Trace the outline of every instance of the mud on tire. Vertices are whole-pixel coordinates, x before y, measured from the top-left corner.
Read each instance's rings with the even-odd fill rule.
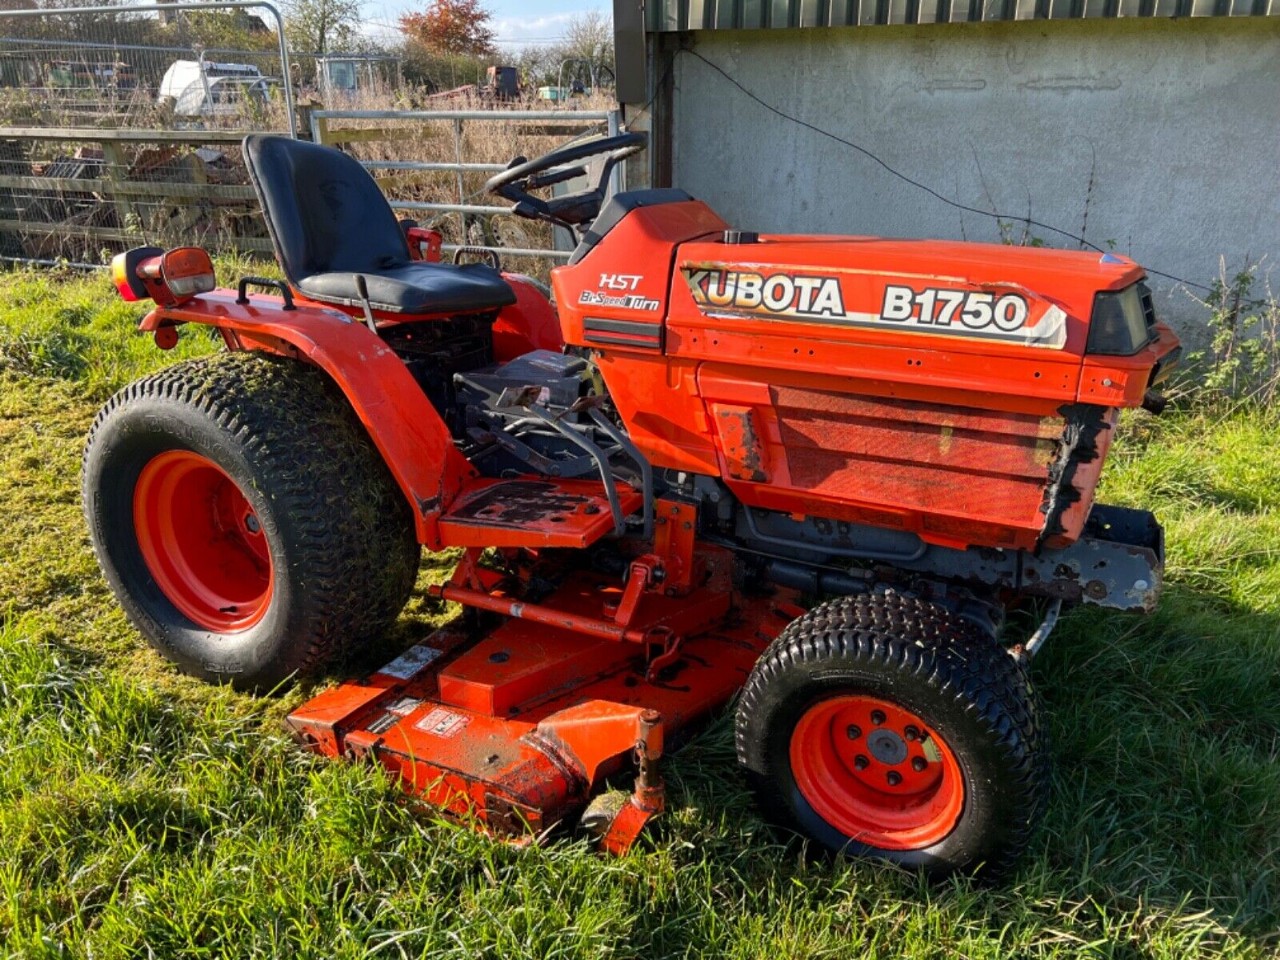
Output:
[[[774,821],[805,834],[830,851],[874,858],[936,874],[976,870],[991,878],[1009,871],[1026,847],[1047,797],[1048,770],[1036,700],[1023,667],[987,633],[932,603],[890,591],[837,599],[816,607],[787,626],[759,660],[742,693],[736,720],[736,750],[764,812]]]
[[[269,689],[292,675],[313,673],[347,649],[376,639],[395,619],[412,590],[420,554],[408,505],[343,396],[322,371],[297,361],[255,353],[236,352],[176,365],[124,388],[100,411],[91,429],[83,461],[82,492],[93,547],[106,579],[129,617],[148,642],[185,671],[211,681],[228,681],[241,688]]]

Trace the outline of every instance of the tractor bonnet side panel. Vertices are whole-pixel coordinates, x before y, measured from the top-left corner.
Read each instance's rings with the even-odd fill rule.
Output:
[[[855,384],[832,377],[805,377],[779,372],[763,380],[759,369],[702,364],[698,380],[717,442],[720,472],[737,497],[749,506],[911,532],[931,543],[955,547],[975,544],[1020,549],[1064,545],[1077,537],[1086,517],[1115,418],[1113,410],[1091,407],[1080,412],[1091,420],[1081,436],[1092,440],[1093,447],[1069,445],[1067,420],[1059,413],[1015,412],[888,396],[870,384]]]
[[[663,325],[667,312],[674,252],[679,243],[725,230],[726,224],[707,206],[697,200],[640,207],[629,212],[578,262],[552,270],[552,282],[564,338],[568,344],[601,349],[621,348],[662,353]]]
[[[754,244],[690,243],[681,247],[673,280],[666,338],[670,357],[698,361],[698,383],[716,444],[718,471],[744,504],[795,514],[900,529],[945,546],[980,545],[1019,549],[1065,545],[1080,536],[1115,421],[1114,405],[1077,403],[1088,322],[1095,292],[1136,282],[1142,271],[1131,263],[1100,264],[1097,256],[967,245],[843,238],[765,238]]]
[[[671,271],[679,243],[723,232],[727,225],[708,207],[697,200],[641,207],[625,215],[580,262],[551,271],[565,343],[593,349],[609,394],[627,426],[630,438],[655,466],[706,474],[718,473],[716,453],[707,425],[705,408],[697,392],[696,363],[667,357],[665,327],[672,284]]]

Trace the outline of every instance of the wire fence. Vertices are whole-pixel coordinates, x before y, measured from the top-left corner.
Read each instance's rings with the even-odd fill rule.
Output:
[[[157,129],[185,129],[199,125],[246,129],[279,129],[282,124],[278,102],[281,68],[279,54],[261,51],[147,46],[1,37],[0,42],[0,107],[5,125],[146,127]]]
[[[277,50],[204,47],[152,46],[103,41],[81,41],[0,36],[0,126],[50,126],[144,127],[151,129],[239,129],[247,131],[285,131],[289,125],[283,95],[283,67]],[[397,58],[383,55],[290,53],[289,80],[297,103],[307,106],[347,107],[372,98],[383,104],[409,100]],[[7,25],[0,11],[0,32]]]
[[[0,123],[7,127],[98,128],[290,130],[294,119],[293,85],[317,73],[315,58],[303,57],[295,71],[278,32],[283,21],[271,3],[246,0],[218,0],[181,6],[160,4],[0,11]]]
[[[271,250],[259,208],[238,153],[239,131],[206,131],[196,138],[186,133],[161,131],[112,129],[97,131],[44,131],[44,136],[0,140],[0,256],[29,260],[62,259],[84,263],[104,262],[117,250],[149,243],[167,246],[194,244],[266,254]]]

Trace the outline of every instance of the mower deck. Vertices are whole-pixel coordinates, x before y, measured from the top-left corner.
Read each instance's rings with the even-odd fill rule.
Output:
[[[700,556],[707,582],[683,597],[646,591],[623,624],[609,618],[626,617],[626,591],[616,578],[593,571],[577,571],[540,604],[518,604],[507,620],[486,633],[468,632],[466,615],[454,620],[370,676],[324,692],[292,713],[287,720],[301,741],[316,752],[335,757],[375,760],[398,778],[404,791],[452,816],[467,819],[491,833],[527,838],[552,826],[584,807],[607,777],[635,759],[640,771],[631,801],[614,814],[600,841],[610,852],[624,852],[663,802],[662,788],[652,769],[665,744],[726,703],[742,686],[763,649],[797,613],[789,594],[763,598],[730,598],[725,558]],[[615,637],[585,635],[582,626],[616,623]],[[544,622],[538,611],[553,611],[565,625]],[[476,574],[463,561],[455,580]],[[491,586],[488,594],[502,604],[501,591]],[[448,598],[454,586],[437,589]]]

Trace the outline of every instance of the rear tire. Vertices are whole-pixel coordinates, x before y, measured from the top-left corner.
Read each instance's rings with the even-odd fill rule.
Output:
[[[890,591],[842,598],[820,605],[790,624],[762,656],[744,688],[737,714],[736,749],[764,811],[775,821],[804,833],[830,851],[877,859],[939,875],[977,869],[990,878],[1008,870],[1026,848],[1047,796],[1048,774],[1035,697],[1023,667],[986,632],[934,604]]]
[[[312,674],[347,649],[376,639],[396,618],[412,590],[420,553],[408,504],[342,394],[322,371],[299,362],[258,353],[237,352],[180,364],[127,386],[103,407],[91,429],[83,463],[82,490],[92,544],[107,581],[129,617],[149,643],[189,674],[243,688],[270,689],[293,675]]]

